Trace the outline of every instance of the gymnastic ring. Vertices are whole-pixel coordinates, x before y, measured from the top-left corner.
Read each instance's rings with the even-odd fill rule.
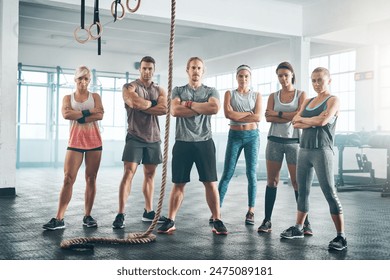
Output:
[[[135,8],[130,8],[129,4],[130,0],[127,0],[126,2],[126,6],[129,11],[129,12],[133,13],[137,11],[140,5],[141,1],[142,0],[136,0],[137,2],[137,4]]]
[[[82,44],[83,44],[90,40],[91,39],[91,35],[89,31],[90,30],[82,29],[80,26],[78,27],[74,30],[74,37],[76,41]],[[88,35],[87,39],[83,40],[79,38],[78,34],[81,30],[85,30],[85,31]]]
[[[116,3],[119,4],[121,7],[122,11],[121,16],[118,16],[117,14],[116,19],[120,20],[124,18],[125,14],[125,8],[122,3]],[[114,10],[116,2],[114,0],[111,5],[111,13],[114,18],[115,16],[115,8]]]
[[[88,30],[88,31],[90,35],[91,39],[95,40],[100,38],[102,36],[103,28],[101,24],[99,23],[101,22],[97,22],[92,24],[91,24]],[[100,31],[96,36],[92,35],[91,30],[94,25],[95,27],[95,24],[98,28],[99,26]]]

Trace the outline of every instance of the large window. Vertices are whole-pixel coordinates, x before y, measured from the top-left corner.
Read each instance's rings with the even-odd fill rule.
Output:
[[[27,166],[54,165],[63,160],[69,134],[69,122],[62,117],[61,109],[63,97],[75,91],[74,74],[74,69],[68,69],[33,66],[19,64],[19,71],[17,121],[17,166]],[[122,86],[128,81],[136,79],[139,75],[131,75],[127,73],[114,73],[92,70],[92,79],[90,85],[90,91],[100,93],[106,114],[100,124],[103,142],[124,141],[126,133],[127,122],[122,95]],[[157,75],[156,82],[160,79]]]
[[[340,101],[340,111],[337,126],[337,131],[344,132],[355,131],[355,82],[354,77],[356,66],[356,52],[353,51],[318,57],[310,59],[309,66],[309,80],[312,71],[317,67],[325,67],[329,69],[332,81],[331,83],[330,90],[332,94],[338,96]],[[316,94],[313,89],[310,82],[309,96],[315,96]]]

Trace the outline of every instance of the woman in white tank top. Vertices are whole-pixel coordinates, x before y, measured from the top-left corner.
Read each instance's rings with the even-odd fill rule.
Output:
[[[83,225],[87,227],[96,227],[97,223],[95,219],[91,217],[91,213],[96,193],[96,179],[101,160],[102,148],[102,141],[97,121],[102,120],[104,112],[100,96],[96,93],[89,93],[88,88],[91,78],[91,71],[85,66],[80,66],[76,71],[75,75],[76,91],[70,95],[66,95],[63,100],[62,113],[64,118],[70,120],[70,135],[64,165],[64,180],[60,195],[58,208],[56,216],[42,227],[47,230],[55,230],[65,228],[64,215],[72,196],[73,185],[76,179],[78,171],[85,157],[85,176],[86,180],[85,203]]]

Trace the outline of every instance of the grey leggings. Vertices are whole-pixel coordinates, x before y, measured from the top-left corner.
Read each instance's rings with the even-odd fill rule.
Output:
[[[314,149],[307,149],[301,148],[298,153],[297,172],[298,194],[299,192],[298,203],[298,210],[305,213],[309,212],[309,197],[310,189],[315,171],[322,191],[329,205],[330,213],[335,215],[342,214],[342,207],[338,197],[334,182],[333,157],[333,152],[330,148]]]

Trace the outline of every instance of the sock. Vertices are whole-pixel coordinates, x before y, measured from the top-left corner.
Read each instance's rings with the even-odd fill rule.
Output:
[[[297,224],[294,226],[300,230],[303,230],[303,225],[301,224]]]
[[[345,240],[345,233],[343,232],[339,232],[338,231],[337,236],[340,236],[344,238]]]
[[[307,214],[304,222],[305,225],[310,224],[308,217],[308,216]],[[298,191],[295,191],[294,189],[294,193],[296,201],[298,201]]]
[[[265,199],[265,220],[270,221],[271,219],[273,209],[276,198],[277,188],[275,187],[266,186]]]

